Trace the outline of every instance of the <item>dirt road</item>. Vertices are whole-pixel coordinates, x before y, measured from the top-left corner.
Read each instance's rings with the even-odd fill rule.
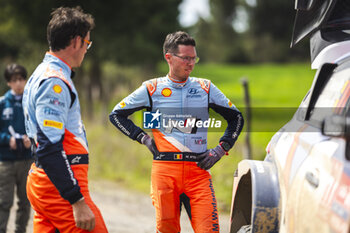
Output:
[[[149,195],[130,191],[125,189],[114,183],[103,181],[94,181],[90,183],[90,190],[92,198],[101,211],[105,220],[108,229],[110,233],[155,233],[155,213]],[[192,233],[193,231],[191,227],[185,211],[183,210],[181,220],[181,233]],[[220,214],[220,228],[223,233],[228,232],[229,218],[227,215]],[[12,209],[8,227],[8,233],[14,232],[14,217],[16,205]],[[27,233],[33,233],[31,219],[28,226]]]

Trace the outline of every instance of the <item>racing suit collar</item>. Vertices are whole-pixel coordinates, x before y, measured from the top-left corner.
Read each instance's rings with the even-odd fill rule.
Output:
[[[168,82],[172,87],[179,88],[185,87],[189,82],[189,76],[185,81],[181,82],[177,81],[170,77],[168,73],[166,76]]]
[[[47,52],[46,53],[45,58],[51,56],[55,57],[53,58],[57,58],[57,59],[68,67],[70,71],[72,71],[72,67],[65,61],[61,58],[55,54],[49,51]]]
[[[74,72],[69,64],[55,54],[51,52],[47,52],[45,55],[44,60],[44,62],[47,62],[52,63],[50,62],[58,63],[62,69],[66,72],[67,76],[64,78],[70,78],[71,81],[74,76]]]

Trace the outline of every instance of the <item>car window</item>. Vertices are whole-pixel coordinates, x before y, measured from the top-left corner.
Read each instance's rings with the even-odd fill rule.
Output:
[[[336,114],[345,115],[348,104],[350,92],[350,68],[346,69],[339,71],[335,71],[328,81],[318,97],[312,110],[310,116],[310,120],[318,125],[323,121],[325,117]]]

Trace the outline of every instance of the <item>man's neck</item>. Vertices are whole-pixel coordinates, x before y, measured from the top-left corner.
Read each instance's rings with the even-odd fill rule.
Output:
[[[72,68],[72,57],[66,50],[62,50],[56,51],[55,52],[50,50],[49,52],[55,56],[59,58],[64,62],[71,68]]]
[[[172,80],[176,82],[185,82],[188,78],[189,77],[184,78],[180,78],[176,76],[171,74],[171,72],[169,72],[168,75],[168,77]]]

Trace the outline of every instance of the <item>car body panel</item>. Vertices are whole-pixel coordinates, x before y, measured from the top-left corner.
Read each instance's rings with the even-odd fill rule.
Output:
[[[325,119],[334,115],[340,115],[346,119],[350,114],[350,58],[339,64],[325,64],[317,73],[311,88],[290,121],[273,136],[267,148],[267,154],[264,161],[244,160],[239,163],[234,179],[231,214],[231,227],[230,232],[235,232],[243,225],[251,225],[251,232],[286,232],[350,233],[350,160],[350,154],[349,137],[333,137],[322,134],[322,127]],[[268,218],[262,214],[260,218],[254,213],[259,213],[261,206],[266,206],[276,214],[277,218],[272,215]],[[240,221],[238,212],[250,217],[249,221]],[[263,196],[269,197],[273,196],[275,201],[270,203]],[[274,222],[274,227],[265,227]],[[255,203],[255,199],[260,201],[259,205]],[[250,195],[250,199],[241,197]],[[244,201],[244,205],[237,204]]]

